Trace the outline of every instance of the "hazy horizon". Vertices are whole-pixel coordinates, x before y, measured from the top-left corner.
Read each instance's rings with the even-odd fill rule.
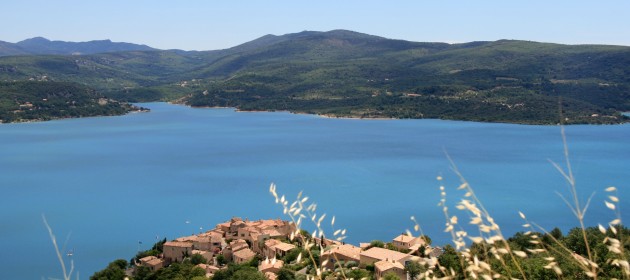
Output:
[[[334,1],[302,2],[284,1],[262,2],[222,2],[188,1],[184,3],[165,1],[124,1],[90,2],[75,0],[50,1],[36,0],[5,2],[5,10],[9,12],[0,21],[6,26],[12,26],[0,32],[0,41],[15,42],[34,37],[42,37],[52,40],[79,42],[108,39],[115,42],[127,42],[146,45],[160,49],[205,50],[225,49],[269,34],[280,35],[299,32],[303,30],[324,31],[343,29],[389,38],[420,42],[462,43],[473,41],[493,41],[501,39],[510,39],[565,44],[597,44],[630,46],[630,37],[624,35],[630,24],[630,20],[624,12],[630,9],[630,2],[624,1],[583,2],[567,1],[557,1],[549,2],[537,0],[524,2],[496,1],[471,2],[467,1],[442,1],[438,2],[402,1],[384,3],[377,1]]]
[[[27,40],[37,38],[43,38],[48,40],[52,42],[58,41],[76,43],[80,43],[94,41],[104,41],[109,40],[114,43],[130,43],[140,45],[146,45],[146,46],[161,50],[174,50],[197,51],[204,51],[221,50],[219,49],[211,49],[187,50],[180,48],[163,49],[147,44],[143,42],[124,41],[115,41],[108,38],[100,38],[92,39],[84,41],[72,41],[58,40],[54,38],[47,38],[43,36],[37,36],[28,38],[8,43],[16,43]],[[225,49],[237,46],[257,39],[267,35],[271,35],[280,36],[290,34],[303,32],[307,31],[324,32],[333,31],[331,30],[322,31],[316,30],[304,30],[282,34],[264,34],[246,41],[238,43],[232,46],[228,46],[221,49]],[[540,41],[526,40],[515,38],[502,38],[500,39],[490,41],[505,40],[530,41],[534,42],[555,44],[572,45],[615,45],[613,44],[604,44],[594,43],[574,44],[564,43],[548,42]],[[431,41],[421,41],[423,42],[438,43],[459,44],[463,44],[472,42],[477,41],[487,41],[485,40],[473,40],[475,41],[457,42]],[[389,39],[411,41],[413,40],[407,40],[403,38],[389,38],[375,34],[370,34],[364,33],[364,34],[377,36],[382,37]],[[630,47],[630,45],[617,45],[620,46],[626,46]],[[415,42],[422,42],[420,41],[412,41]],[[352,29],[347,31],[353,31]]]

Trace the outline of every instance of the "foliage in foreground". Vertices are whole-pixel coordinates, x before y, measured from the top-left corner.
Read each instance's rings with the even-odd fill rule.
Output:
[[[464,192],[463,196],[456,205],[456,209],[463,212],[463,216],[468,218],[468,223],[462,223],[457,215],[453,214],[447,205],[446,186],[440,185],[440,203],[446,222],[445,232],[450,233],[454,247],[448,244],[439,258],[424,256],[418,263],[420,267],[415,265],[406,267],[406,272],[417,279],[626,279],[630,279],[630,230],[622,225],[617,189],[613,187],[606,188],[607,198],[604,202],[607,208],[612,211],[615,217],[604,225],[593,227],[585,227],[584,218],[590,204],[590,197],[585,203],[579,199],[573,174],[563,126],[561,129],[564,147],[565,166],[552,162],[554,166],[565,179],[568,186],[568,197],[562,196],[576,218],[580,226],[569,231],[565,237],[558,228],[548,231],[527,219],[525,213],[519,212],[527,232],[520,232],[509,238],[505,236],[463,175],[459,171],[451,160],[453,172],[461,179],[461,184],[457,189]],[[324,238],[323,224],[326,214],[320,216],[316,213],[317,205],[313,203],[307,205],[308,197],[302,197],[301,191],[294,202],[290,202],[283,196],[278,195],[275,184],[271,184],[270,191],[276,201],[297,226],[295,238],[303,240],[300,229],[303,221],[312,221],[316,229],[312,236]],[[305,258],[313,268],[308,279],[351,279],[337,262],[338,270],[330,271],[324,265],[314,261],[310,255]],[[342,242],[346,237],[346,230],[334,229],[333,238]],[[424,236],[417,220],[412,215],[411,220],[415,223],[414,230],[419,236]],[[306,241],[302,243],[306,249],[316,245]],[[329,225],[334,226],[335,220],[333,215]],[[378,242],[372,242],[372,246],[384,245]],[[438,175],[437,179],[441,185],[442,177]],[[330,250],[319,245],[321,251]],[[408,230],[407,235],[414,235]]]

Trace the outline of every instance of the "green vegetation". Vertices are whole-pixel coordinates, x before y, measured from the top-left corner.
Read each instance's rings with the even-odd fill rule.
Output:
[[[150,250],[142,251],[137,253],[135,257],[130,260],[130,263],[134,264],[135,263],[139,263],[141,258],[143,258],[149,256],[158,256],[163,253],[163,246],[166,241],[167,241],[166,238],[155,243]]]
[[[193,254],[190,259],[191,264],[195,265],[200,264],[205,264],[209,261],[206,258],[199,254]]]
[[[125,270],[128,265],[127,261],[123,260],[124,259],[120,259],[112,262],[108,265],[108,267],[94,274],[90,278],[90,280],[125,280]]]
[[[336,30],[328,32],[304,32],[279,36],[269,35],[230,49],[204,52],[162,51],[135,51],[76,56],[22,56],[0,57],[0,81],[26,80],[30,79],[84,83],[117,100],[132,101],[175,101],[194,106],[235,107],[242,110],[284,110],[341,117],[378,118],[429,118],[533,124],[554,124],[560,122],[560,112],[566,123],[617,123],[629,121],[618,112],[630,110],[630,47],[587,45],[564,45],[508,40],[459,44],[421,43],[387,39],[349,31]]]
[[[158,270],[154,272],[150,273],[145,269],[137,271],[132,279],[137,280],[158,280],[181,279],[181,280],[188,279],[192,279],[199,276],[199,279],[205,279],[205,271],[189,262],[185,262],[183,263],[174,263],[164,268]],[[142,271],[142,273],[138,272]]]
[[[257,264],[252,266],[250,262],[250,264],[240,264],[242,265],[234,264],[229,264],[227,269],[218,271],[212,278],[214,280],[234,280],[241,279],[264,280],[266,279],[263,274],[259,272],[256,268]]]
[[[121,115],[140,108],[105,97],[89,87],[73,83],[63,82],[48,82],[24,81],[22,82],[0,82],[0,122],[5,123],[10,122],[33,121],[94,116],[102,116]]]
[[[583,239],[581,228],[575,228],[570,230],[567,236],[557,239],[549,234],[533,232],[529,233],[519,232],[507,240],[511,249],[516,251],[527,252],[544,248],[546,253],[530,254],[525,258],[518,258],[518,263],[523,269],[526,279],[558,279],[558,275],[548,265],[551,257],[557,265],[565,279],[588,279],[582,267],[575,264],[575,259],[582,260],[582,256],[588,255]],[[590,227],[586,230],[590,244],[595,256],[595,264],[602,270],[599,279],[625,279],[622,269],[608,261],[620,257],[630,260],[630,239],[625,238],[621,249],[624,253],[620,256],[610,251],[607,247],[606,242],[617,235],[611,229],[604,234],[596,227]],[[497,252],[492,253],[491,250],[494,246],[485,242],[472,244],[469,253],[475,255],[479,261],[487,262],[492,269],[504,276],[521,277],[515,261],[508,260],[505,267],[501,262],[501,258],[496,257]],[[462,275],[469,275],[463,271],[460,262],[461,253],[456,251],[452,246],[447,245],[439,259],[440,265],[444,267],[451,268],[459,275],[456,279],[468,279]],[[622,236],[629,236],[630,230],[624,227],[616,227],[615,230]],[[568,248],[572,253],[568,254],[564,248]],[[532,235],[540,237],[532,239]],[[535,239],[540,241],[534,244]]]

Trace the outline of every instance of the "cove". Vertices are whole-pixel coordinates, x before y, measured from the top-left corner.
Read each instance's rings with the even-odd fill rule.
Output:
[[[0,181],[2,185],[0,225],[0,260],[5,268],[0,271],[0,279],[38,279],[62,276],[41,216],[45,214],[61,245],[67,241],[66,250],[72,250],[76,268],[84,280],[116,258],[130,259],[137,250],[148,249],[157,238],[173,238],[205,230],[234,216],[252,219],[283,218],[282,210],[268,193],[269,183],[277,183],[278,191],[292,198],[301,190],[318,204],[318,212],[336,216],[336,226],[347,228],[350,243],[368,242],[375,239],[388,240],[414,226],[408,217],[414,215],[435,244],[446,244],[450,239],[443,232],[445,221],[437,204],[440,198],[436,176],[443,176],[449,204],[453,205],[463,195],[456,190],[460,183],[453,171],[445,153],[452,158],[507,235],[523,230],[517,210],[547,228],[560,227],[564,232],[578,223],[557,193],[567,195],[567,184],[548,160],[563,163],[563,147],[559,127],[430,120],[370,120],[334,119],[280,112],[236,112],[232,109],[191,108],[163,103],[143,103],[153,111],[116,117],[103,117],[0,125]],[[579,191],[584,201],[594,192],[592,204],[587,213],[587,225],[605,224],[615,217],[604,205],[604,188],[616,185],[620,192],[622,210],[628,205],[627,185],[630,180],[630,125],[592,126],[566,126],[566,135]]]

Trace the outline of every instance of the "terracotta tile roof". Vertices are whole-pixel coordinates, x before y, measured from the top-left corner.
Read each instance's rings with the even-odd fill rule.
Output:
[[[232,222],[231,225],[232,227],[232,225],[236,226],[240,225],[244,225],[246,224],[242,221],[234,221],[236,222]]]
[[[404,265],[397,261],[394,261],[382,260],[375,263],[374,264],[375,269],[376,269],[382,272],[385,271],[395,268],[403,269],[404,271]]]
[[[263,234],[267,234],[272,237],[285,236],[276,229],[266,229],[262,231]]]
[[[170,242],[165,242],[163,246],[168,247],[191,247],[193,246],[192,242],[174,241],[168,241]]]
[[[365,251],[361,252],[361,256],[366,256],[374,259],[383,260],[392,260],[396,261],[401,259],[407,256],[407,254],[387,249],[377,247],[373,247]]]
[[[157,258],[156,256],[146,256],[148,257],[144,257],[140,259],[139,258],[140,262],[147,262],[154,259],[158,259]]]
[[[182,242],[197,242],[201,239],[199,238],[203,239],[203,237],[195,236],[196,235],[192,235],[190,236],[186,236],[175,239],[175,241]]]
[[[342,242],[331,239],[324,239],[323,245],[322,243],[322,239],[317,237],[314,237],[313,239],[315,243],[319,245],[320,244],[325,247],[331,245],[335,244],[337,245],[341,245],[344,243]]]
[[[230,248],[231,246],[233,253],[242,249],[249,248],[249,246],[247,242],[245,240],[241,239],[236,239],[238,240],[232,241],[230,244]]]
[[[335,254],[344,256],[348,258],[356,259],[360,259],[361,252],[361,248],[349,244],[345,244],[343,245],[339,245],[333,247],[329,250],[323,252],[322,256],[326,255]]]
[[[232,245],[242,243],[247,244],[247,242],[243,239],[237,239],[232,241],[228,244]]]
[[[269,248],[273,247],[274,246],[279,243],[281,243],[281,241],[274,239],[267,239],[264,243],[265,246]]]
[[[209,231],[206,233],[214,234],[218,234],[222,236],[225,234],[225,231],[222,230],[218,228],[216,228],[214,229]]]
[[[274,268],[279,269],[283,267],[284,263],[282,260],[272,259],[273,260],[267,259],[263,260],[258,267],[258,270],[264,272],[269,269]]]
[[[393,241],[408,243],[414,241],[415,238],[416,240],[416,237],[411,236],[404,234],[402,234],[393,239]]]
[[[192,252],[190,253],[195,254],[199,254],[204,255],[202,254],[210,253],[209,251],[199,250],[192,250]]]
[[[222,241],[223,239],[223,235],[218,233],[212,233],[210,237],[210,241],[213,243],[217,243]]]
[[[292,244],[281,242],[279,242],[279,243],[273,246],[275,248],[281,251],[287,252],[295,248],[296,248],[296,246]]]
[[[150,260],[146,262],[147,265],[154,266],[158,265],[164,262],[164,260],[162,259],[156,258],[151,260]]]
[[[247,248],[234,252],[233,254],[235,257],[246,260],[253,258],[255,255],[256,257],[256,253],[251,250]]]

